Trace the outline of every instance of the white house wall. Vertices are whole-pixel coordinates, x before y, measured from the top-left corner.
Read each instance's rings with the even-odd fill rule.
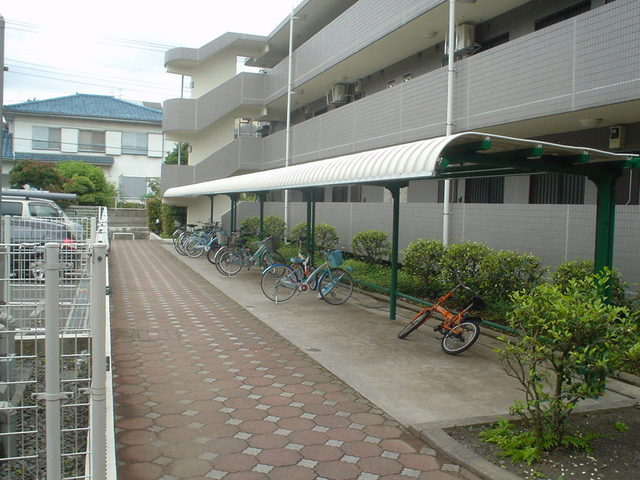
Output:
[[[146,124],[134,124],[122,122],[104,122],[96,120],[78,119],[59,117],[35,117],[19,116],[13,121],[14,151],[22,153],[47,154],[55,154],[76,153],[86,156],[112,156],[114,161],[112,165],[101,166],[109,182],[114,183],[117,187],[120,175],[143,177],[160,177],[163,159],[169,149],[173,148],[173,143],[164,144],[160,126],[154,126]],[[61,128],[61,140],[65,146],[63,151],[49,150],[33,150],[32,145],[33,126],[41,126],[53,128]],[[90,130],[105,131],[106,153],[94,154],[90,152],[78,152],[78,130]],[[150,134],[148,146],[150,155],[121,155],[121,132]],[[73,154],[68,158],[73,161]],[[9,167],[14,167],[10,162]]]

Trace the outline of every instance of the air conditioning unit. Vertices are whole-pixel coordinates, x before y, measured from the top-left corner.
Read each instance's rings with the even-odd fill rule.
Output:
[[[472,54],[480,48],[479,44],[475,42],[475,25],[469,24],[459,24],[456,29],[455,53],[459,55],[468,54]],[[444,55],[448,54],[448,34],[445,38],[445,44]]]
[[[334,105],[341,105],[346,103],[346,84],[342,83],[337,83],[332,86],[326,93],[327,104]]]
[[[362,80],[358,80],[352,84],[353,93],[356,94],[361,93],[363,90],[363,84]]]

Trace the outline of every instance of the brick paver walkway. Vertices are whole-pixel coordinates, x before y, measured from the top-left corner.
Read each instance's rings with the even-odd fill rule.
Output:
[[[118,240],[112,244],[110,256],[112,299],[112,348],[114,376],[118,472],[120,480],[253,479],[406,479],[452,480],[460,478],[454,466],[440,463],[432,449],[414,437],[399,424],[305,354],[216,289],[165,250],[159,242]]]

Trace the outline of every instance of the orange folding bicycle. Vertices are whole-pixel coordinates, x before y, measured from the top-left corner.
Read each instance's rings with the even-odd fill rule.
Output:
[[[444,303],[460,288],[471,290],[462,284],[458,285],[438,299],[433,305],[424,307],[397,335],[399,339],[404,339],[427,321],[431,317],[436,315],[443,320],[433,330],[443,335],[441,342],[442,349],[446,354],[454,355],[464,352],[472,346],[480,335],[480,326],[481,318],[467,315],[473,310],[481,310],[484,306],[484,301],[479,297],[474,295],[467,306],[458,313],[444,306]]]

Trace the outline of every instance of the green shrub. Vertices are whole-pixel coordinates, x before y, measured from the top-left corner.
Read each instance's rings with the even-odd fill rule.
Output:
[[[315,225],[315,250],[328,250],[336,247],[339,239],[335,226],[328,224],[319,223]],[[301,222],[294,226],[291,230],[288,238],[289,242],[297,244],[299,249],[304,250],[306,246],[306,230],[307,226],[306,222]]]
[[[288,236],[288,240],[290,243],[294,243],[298,245],[298,248],[303,248],[306,243],[306,234],[307,234],[306,230],[307,226],[306,222],[300,222],[293,227],[290,231]]]
[[[562,263],[557,266],[551,277],[553,284],[558,285],[561,289],[566,290],[573,281],[580,281],[591,276],[594,272],[594,263],[590,260],[574,260]],[[625,293],[626,284],[623,280],[618,270],[613,269],[609,274],[612,303],[620,306],[626,304]]]
[[[277,216],[268,216],[264,218],[264,232],[265,236],[270,236],[283,238],[285,231],[285,224],[283,219]]]
[[[541,261],[538,257],[530,254],[511,251],[498,251],[489,253],[482,262],[480,270],[480,292],[486,300],[493,304],[508,304],[508,298],[514,291],[529,290],[542,283],[546,268],[542,266]]]
[[[327,250],[335,248],[337,246],[339,239],[336,228],[335,226],[328,224],[321,223],[315,225],[315,248],[319,250]]]
[[[176,228],[176,222],[181,225],[185,224],[187,215],[185,207],[174,206],[163,204],[160,209],[161,214],[162,236],[170,237]]]
[[[375,230],[360,231],[352,238],[352,247],[353,253],[362,257],[367,263],[374,264],[382,260],[388,260],[391,251],[390,244],[387,233]]]
[[[485,260],[491,253],[491,249],[484,244],[473,242],[465,242],[458,244],[453,244],[446,247],[442,261],[442,279],[446,289],[453,288],[456,284],[462,283],[474,291],[480,293],[482,284],[481,275],[482,265]]]
[[[419,239],[410,243],[404,251],[403,271],[407,274],[415,276],[423,285],[420,294],[431,297],[436,297],[440,295],[443,289],[441,276],[442,270],[442,261],[445,250],[443,243],[436,240]]]
[[[525,428],[533,432],[533,440],[528,457],[534,460],[540,459],[543,453],[568,444],[579,447],[581,440],[567,434],[566,425],[569,415],[580,400],[597,396],[603,393],[607,376],[622,366],[638,336],[638,316],[630,314],[628,309],[607,304],[602,294],[603,288],[610,280],[610,271],[597,275],[590,275],[579,281],[570,281],[566,286],[541,284],[529,292],[517,292],[512,295],[514,308],[507,317],[508,326],[519,333],[517,337],[503,337],[504,346],[496,350],[508,375],[516,379],[525,393],[524,401],[516,401],[510,410],[521,419]]]
[[[345,261],[345,266],[349,266],[353,269],[351,273],[353,278],[371,284],[388,289],[391,287],[391,267],[382,265],[374,265],[355,259],[350,259]],[[398,273],[398,290],[403,293],[413,296],[417,296],[421,294],[422,286],[420,280],[416,277],[404,271],[400,270]]]
[[[241,222],[240,228],[245,233],[254,237],[259,237],[260,220],[258,216],[250,216],[244,218]]]
[[[147,214],[148,226],[149,230],[154,232],[158,234],[162,233],[162,225],[161,214],[162,200],[158,197],[151,197],[146,199],[145,205],[145,209]],[[156,220],[160,220],[160,222],[156,223]]]

